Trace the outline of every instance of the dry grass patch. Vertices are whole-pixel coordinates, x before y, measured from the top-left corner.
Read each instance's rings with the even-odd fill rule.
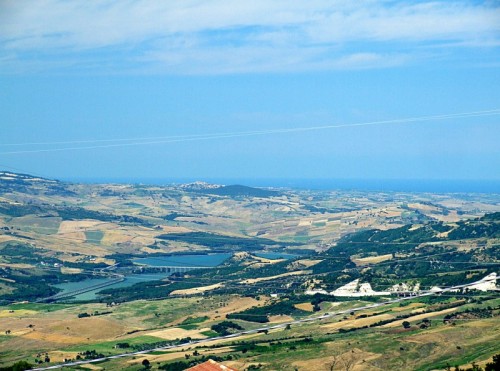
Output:
[[[190,353],[186,351],[180,352],[182,351],[177,351],[179,352],[171,352],[159,355],[155,354],[156,355],[148,355],[134,359],[129,359],[126,364],[133,365],[141,365],[144,359],[149,359],[150,363],[163,362],[171,361],[177,359],[185,359],[185,354],[186,354]]]
[[[307,302],[303,303],[295,304],[294,307],[298,309],[310,312],[313,312],[313,306],[310,302]]]
[[[338,329],[343,328],[348,329],[348,328],[368,326],[379,321],[393,319],[394,317],[389,314],[383,314],[375,316],[363,318],[342,320],[341,322],[337,322],[329,323],[320,327],[331,330],[332,329]]]
[[[3,267],[13,268],[20,269],[29,269],[34,268],[34,266],[29,264],[19,263],[0,263],[0,266]],[[15,282],[14,280],[4,279],[3,279],[4,281],[11,282]]]
[[[305,268],[308,268],[317,264],[321,263],[323,260],[302,259],[301,259],[294,262],[295,263]]]
[[[322,357],[320,358],[303,360],[301,361],[296,361],[292,363],[296,370],[301,371],[308,371],[315,370],[320,371],[324,370],[325,371],[330,370],[330,364],[333,358],[329,357]],[[340,369],[342,368],[337,368]]]
[[[250,308],[256,306],[264,305],[264,301],[257,301],[256,299],[248,297],[235,297],[234,299],[229,301],[226,306],[221,307],[217,309],[218,313],[213,310],[206,312],[195,313],[198,316],[206,316],[213,320],[219,318],[224,318],[226,314],[242,311]]]
[[[210,328],[204,328],[197,330],[187,330],[177,327],[161,330],[146,333],[146,335],[152,336],[167,340],[172,340],[184,338],[189,337],[197,339],[207,338],[199,332],[204,331],[208,331]]]
[[[162,234],[177,233],[187,233],[192,232],[192,230],[188,228],[175,226],[161,226],[161,230]]]
[[[50,354],[49,355],[51,362],[62,363],[66,359],[75,359],[78,354],[78,352],[70,352],[56,351],[52,351],[48,353]]]
[[[108,230],[106,231],[105,231],[104,235],[101,240],[101,244],[106,245],[113,245],[121,243],[131,242],[134,236],[130,236],[126,231],[120,230]]]
[[[7,235],[0,235],[0,243],[5,242],[11,241],[15,241],[18,240],[16,237]]]
[[[13,336],[17,336],[27,341],[36,341],[46,343],[71,344],[85,343],[89,341],[102,340],[110,340],[124,333],[126,329],[116,321],[99,317],[82,318],[80,319],[76,318],[61,320],[61,317],[66,318],[75,315],[61,311],[50,313],[44,313],[41,317],[31,311],[16,310],[14,313],[6,313],[17,317],[0,317],[0,331],[3,332],[10,329]]]
[[[274,316],[269,316],[268,318],[270,323],[278,323],[289,322],[294,321],[294,318],[290,317],[292,316],[284,315],[276,315]]]
[[[83,270],[78,268],[61,267],[60,271],[64,274],[77,274],[82,273]]]
[[[46,330],[41,330],[50,333],[60,333],[67,334],[71,336],[80,336],[94,340],[102,340],[114,338],[124,333],[128,329],[120,323],[114,320],[105,318],[98,316],[99,317],[78,318],[62,321],[58,321],[47,326]]]
[[[186,358],[183,356],[186,354],[192,353],[193,350],[191,348],[187,348],[187,350],[183,351],[169,351],[162,354],[157,354],[153,355],[149,354],[143,357],[142,357],[127,361],[128,364],[134,364],[141,365],[144,359],[148,359],[152,363],[169,361],[182,358],[182,359]],[[198,352],[203,355],[218,354],[222,354],[231,352],[235,348],[231,347],[222,347],[217,349],[199,349]]]
[[[306,271],[302,270],[301,271],[297,271],[285,273],[278,275],[266,277],[262,277],[253,279],[249,279],[241,281],[239,282],[242,284],[251,284],[263,281],[272,280],[278,278],[289,276],[297,275],[301,275],[310,273],[310,271]]]
[[[139,236],[133,237],[131,240],[131,242],[138,244],[146,245],[150,245],[154,244],[155,240],[154,238],[148,235],[141,235]],[[155,252],[157,252],[156,250]]]
[[[75,221],[62,221],[59,226],[58,234],[66,234],[74,232],[83,232],[90,229],[94,230],[96,226],[102,226],[106,224],[100,221],[82,220]],[[107,224],[110,225],[117,227],[112,224]]]
[[[33,331],[35,330],[29,332],[22,335],[24,339],[38,340],[40,341],[61,344],[77,344],[85,342],[87,339],[81,336],[73,336],[61,334],[51,333],[46,333],[39,331]]]
[[[393,259],[392,258],[392,254],[386,254],[384,255],[377,256],[373,256],[362,258],[352,259],[355,264],[357,265],[374,264]]]
[[[83,364],[78,367],[80,367],[85,369],[94,370],[104,370],[106,369],[102,367],[95,364],[90,363],[88,364]]]
[[[265,263],[264,265],[270,264],[274,264],[285,261],[285,259],[270,259],[262,257],[257,256],[255,255],[251,255],[251,258],[260,262],[261,263]],[[260,266],[262,266],[261,264]]]
[[[224,286],[224,285],[220,283],[212,285],[197,287],[188,289],[176,290],[170,293],[170,296],[183,295],[191,295],[213,290]]]
[[[37,313],[36,311],[30,310],[21,309],[19,310],[0,310],[0,318],[5,318],[20,317],[33,315]]]
[[[414,309],[425,307],[425,304],[419,303],[411,303],[411,304],[400,307],[391,308],[392,311],[397,312],[406,311],[410,309],[416,310]]]
[[[420,314],[410,317],[406,319],[396,321],[386,324],[380,327],[387,328],[396,327],[400,327],[404,321],[412,322],[419,321],[426,318],[430,318],[442,315],[444,315],[455,311],[459,308],[451,308],[439,311],[430,313],[426,313]]]

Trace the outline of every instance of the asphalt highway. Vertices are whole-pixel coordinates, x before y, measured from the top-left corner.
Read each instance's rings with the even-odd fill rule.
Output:
[[[326,313],[320,316],[306,318],[283,323],[271,326],[266,326],[255,329],[243,331],[225,336],[221,336],[204,339],[195,340],[185,343],[161,347],[140,351],[120,354],[89,360],[84,360],[54,365],[45,367],[31,369],[36,371],[58,369],[64,367],[68,367],[77,366],[85,364],[96,363],[108,360],[147,354],[152,352],[169,350],[172,349],[185,348],[190,346],[209,343],[213,341],[236,338],[245,335],[268,331],[270,330],[284,328],[288,325],[294,325],[322,320],[349,313],[379,307],[386,305],[400,302],[426,296],[438,295],[447,292],[451,292],[493,280],[497,281],[498,277],[488,279],[482,279],[472,283],[455,286],[443,289],[437,292],[431,291],[424,292],[416,295],[405,297],[399,297],[399,298],[382,302],[330,313]]]

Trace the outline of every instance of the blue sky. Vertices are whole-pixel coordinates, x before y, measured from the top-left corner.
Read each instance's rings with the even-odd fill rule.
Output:
[[[61,178],[192,178],[283,178],[500,179],[500,114],[414,122],[293,131],[288,130],[500,109],[500,7],[496,1],[242,1],[230,4],[226,1],[29,1],[0,1],[0,166]],[[257,131],[267,131],[256,135],[237,134]]]

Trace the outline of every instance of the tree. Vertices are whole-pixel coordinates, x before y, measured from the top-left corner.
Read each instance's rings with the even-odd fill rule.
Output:
[[[346,371],[350,371],[354,368],[358,361],[357,362],[357,358],[355,355],[354,350],[351,351],[346,354],[342,355],[342,359],[341,357],[342,362],[344,365],[344,370]]]
[[[149,369],[151,367],[150,362],[148,359],[144,359],[142,362],[142,365],[145,367],[143,368]]]
[[[338,353],[335,352],[332,356],[331,360],[330,360],[326,366],[328,371],[332,371],[334,370],[336,365],[340,362],[340,358]]]
[[[485,367],[485,371],[495,371],[500,370],[500,354],[498,354],[493,356],[493,362],[491,362],[487,363]]]
[[[411,326],[410,322],[406,321],[402,321],[404,322],[402,324],[405,329],[409,329]]]
[[[325,366],[327,371],[333,371],[337,366],[337,369],[340,368],[346,371],[351,371],[355,367],[358,362],[358,358],[354,350],[348,350],[342,354],[342,350],[338,349],[332,352],[331,357],[329,361]]]
[[[19,371],[29,370],[33,368],[33,366],[27,362],[25,361],[20,361],[15,363],[11,366],[6,368],[2,368],[2,370],[6,370]]]

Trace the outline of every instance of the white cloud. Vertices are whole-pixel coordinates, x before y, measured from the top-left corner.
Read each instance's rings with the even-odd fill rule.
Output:
[[[389,66],[413,59],[408,51],[402,51],[401,45],[420,47],[436,43],[461,45],[494,44],[500,37],[500,8],[463,1],[439,1],[311,0],[258,0],[231,2],[219,0],[151,0],[91,1],[41,0],[35,1],[7,0],[0,3],[0,55],[16,55],[19,64],[54,62],[58,58],[73,60],[82,55],[82,64],[92,58],[93,63],[111,60],[110,51],[119,50],[114,66],[121,64],[123,69],[151,67],[164,72],[181,73],[215,73],[296,70],[315,68],[363,68]]]

